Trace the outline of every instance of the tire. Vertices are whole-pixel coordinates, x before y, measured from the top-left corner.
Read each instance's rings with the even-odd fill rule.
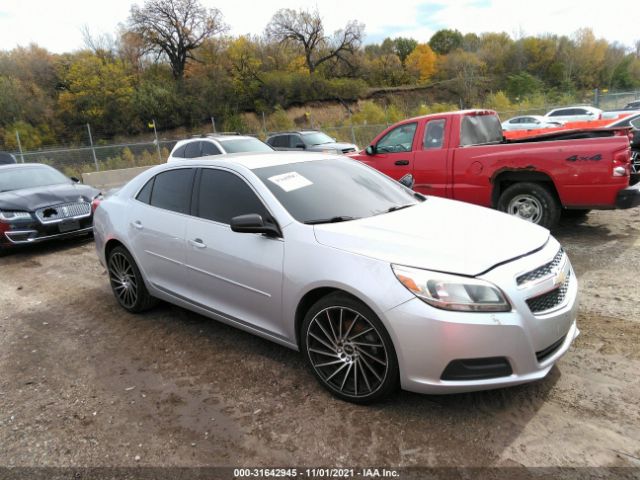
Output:
[[[393,344],[384,326],[375,313],[363,303],[345,294],[337,292],[328,295],[316,302],[305,315],[301,331],[301,349],[308,365],[319,382],[336,397],[356,404],[368,404],[389,396],[399,388],[399,371],[397,358]]]
[[[130,253],[123,246],[116,246],[109,252],[107,260],[107,269],[112,290],[119,304],[126,310],[132,313],[139,313],[147,310],[157,304],[157,300],[149,294],[140,271]]]
[[[523,182],[514,184],[505,189],[499,198],[497,206],[498,210],[508,213],[517,217],[537,224],[546,228],[551,229],[556,225],[560,217],[561,209],[558,201],[553,193],[543,185],[538,183]]]

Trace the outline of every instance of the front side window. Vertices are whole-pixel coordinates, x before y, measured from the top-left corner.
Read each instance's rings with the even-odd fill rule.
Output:
[[[424,142],[424,149],[438,149],[442,148],[444,136],[445,123],[445,119],[438,119],[429,121],[425,129]]]
[[[238,139],[227,139],[221,142],[227,153],[254,152],[271,152],[273,149],[261,141],[255,138],[240,138]]]
[[[149,203],[153,206],[179,213],[188,214],[190,211],[190,207],[193,184],[194,169],[177,169],[163,172],[155,176]]]
[[[376,151],[379,153],[387,153],[406,152],[411,151],[414,137],[417,127],[417,123],[402,124],[389,132],[380,140],[376,146]]]
[[[304,143],[308,145],[313,146],[325,144],[334,143],[334,139],[322,132],[314,132],[310,133],[303,133],[304,141],[301,139],[299,139],[299,143]]]
[[[267,210],[247,182],[235,174],[224,170],[212,169],[203,169],[200,179],[197,208],[196,212],[198,217],[229,225],[233,217],[248,214],[260,214],[264,219],[270,217]]]
[[[215,155],[221,154],[220,150],[213,143],[208,141],[204,141],[203,143],[202,141],[202,156]]]
[[[420,200],[410,191],[392,179],[356,161],[349,159],[332,159],[296,163],[259,168],[252,171],[264,183],[283,206],[297,221],[304,223],[326,223],[356,219],[384,213],[398,208],[413,206]]]

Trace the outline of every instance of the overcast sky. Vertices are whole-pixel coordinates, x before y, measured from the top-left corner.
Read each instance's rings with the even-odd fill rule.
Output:
[[[454,28],[464,32],[505,31],[513,36],[552,33],[569,35],[581,27],[591,27],[597,36],[632,46],[640,37],[640,2],[636,0],[619,0],[609,4],[592,0],[467,0],[433,1],[399,0],[380,2],[356,0],[283,0],[276,2],[233,0],[201,0],[204,5],[217,7],[221,10],[232,34],[260,34],[276,10],[280,8],[318,8],[324,19],[326,29],[332,31],[345,25],[348,20],[356,19],[366,25],[366,43],[378,42],[386,37],[409,36],[425,43],[436,30],[443,28]],[[86,24],[94,35],[115,32],[118,24],[126,21],[131,5],[144,1],[115,0],[0,0],[0,51],[35,42],[51,51],[59,53],[83,48],[81,28]]]

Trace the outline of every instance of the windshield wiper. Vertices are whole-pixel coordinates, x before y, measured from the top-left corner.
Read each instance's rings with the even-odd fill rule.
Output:
[[[329,223],[336,223],[354,220],[358,219],[361,217],[343,216],[337,216],[326,219],[322,219],[312,220],[304,222],[305,224],[310,225]]]
[[[405,205],[393,206],[386,210],[378,213],[375,215],[378,215],[386,213],[390,213],[396,211],[414,206],[415,204],[407,204]]]

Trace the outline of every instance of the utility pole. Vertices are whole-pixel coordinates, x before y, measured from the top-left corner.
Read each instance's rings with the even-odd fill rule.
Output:
[[[266,122],[265,115],[264,111],[262,111],[262,115],[263,131],[266,138],[267,135]]]
[[[152,121],[155,139],[155,142],[157,147],[157,151],[158,155],[159,163],[162,163],[161,153],[159,141],[156,128],[156,123],[154,118]]]
[[[90,130],[90,125],[88,122],[86,125],[87,127],[88,135],[91,149],[95,167],[97,173],[99,170],[99,166],[96,155],[92,139],[91,128]]]
[[[16,132],[16,137],[19,150],[21,159],[21,163],[24,163],[24,157],[22,149],[21,144],[19,133],[19,132],[16,128],[15,134]]]

